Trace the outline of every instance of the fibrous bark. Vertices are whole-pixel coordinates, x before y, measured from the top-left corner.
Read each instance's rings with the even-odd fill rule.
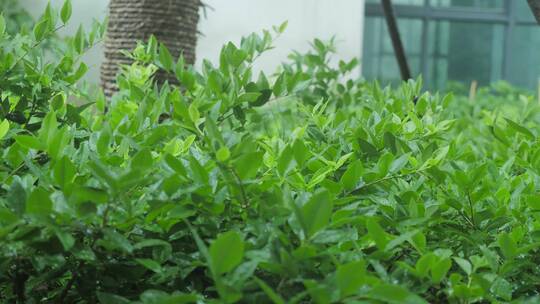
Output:
[[[172,55],[176,58],[182,53],[187,64],[193,64],[195,60],[195,51],[197,39],[197,26],[199,18],[199,8],[201,4],[200,0],[111,0],[109,7],[109,21],[105,44],[105,59],[101,68],[101,83],[106,95],[110,96],[117,90],[116,79],[121,64],[130,64],[131,60],[122,54],[122,50],[130,51],[136,47],[138,41],[147,42],[151,35],[155,35],[159,42],[164,43],[170,51]],[[168,81],[174,83],[178,81],[172,76],[161,71],[155,76],[158,82]]]

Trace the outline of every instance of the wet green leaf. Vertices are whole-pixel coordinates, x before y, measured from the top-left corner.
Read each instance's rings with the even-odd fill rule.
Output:
[[[211,266],[213,270],[217,275],[229,272],[235,268],[242,261],[244,254],[244,243],[241,236],[236,232],[230,231],[219,235],[212,243],[209,249],[209,252],[211,260]]]

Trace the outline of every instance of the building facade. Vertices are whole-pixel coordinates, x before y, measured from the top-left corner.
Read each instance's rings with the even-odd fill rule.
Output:
[[[414,75],[422,74],[427,88],[440,90],[451,89],[455,90],[468,85],[475,80],[482,86],[500,80],[505,80],[522,88],[535,89],[538,85],[540,74],[540,30],[525,0],[393,0],[400,30],[411,69]],[[399,81],[399,71],[384,21],[383,13],[379,0],[367,0],[366,5],[366,12],[363,57],[363,75],[369,79],[377,79],[384,83],[394,83]]]

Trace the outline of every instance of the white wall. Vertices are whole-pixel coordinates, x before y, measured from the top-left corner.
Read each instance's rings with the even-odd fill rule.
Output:
[[[327,40],[336,35],[338,42],[339,58],[349,59],[361,56],[364,12],[364,0],[229,0],[205,0],[214,10],[207,10],[207,18],[202,19],[199,28],[204,36],[199,41],[197,52],[198,58],[208,58],[216,63],[220,46],[229,41],[239,42],[241,37],[254,31],[259,32],[288,20],[289,25],[287,30],[276,43],[276,48],[260,58],[258,66],[268,72],[272,72],[277,64],[285,60],[291,50],[304,51],[309,49],[309,42],[316,38]]]
[[[199,29],[203,34],[199,39],[197,50],[198,66],[204,57],[217,64],[221,46],[228,41],[239,43],[241,37],[252,32],[259,32],[288,20],[289,25],[287,30],[276,43],[276,48],[260,58],[257,67],[268,72],[273,72],[276,66],[285,60],[291,50],[304,51],[309,49],[309,42],[316,38],[327,40],[336,34],[339,59],[348,59],[361,56],[364,13],[364,0],[204,0],[212,9],[206,10],[207,16],[201,15]],[[67,34],[73,34],[77,29],[79,24],[88,25],[95,19],[103,19],[106,14],[108,0],[73,0],[73,16],[69,27],[63,31]],[[85,59],[90,68],[87,80],[99,82],[99,66],[102,59],[102,48],[98,45],[87,54]],[[46,0],[20,0],[22,4],[36,16],[42,12],[47,2]],[[51,0],[52,5],[61,6],[64,0]]]
[[[66,28],[61,31],[60,34],[70,35],[74,35],[80,25],[89,27],[94,19],[101,21],[104,19],[107,13],[107,6],[110,0],[72,0],[73,8],[72,17]],[[83,58],[83,59],[89,68],[86,79],[89,81],[99,83],[99,77],[100,65],[103,58],[103,49],[102,44],[98,44],[87,52]],[[23,6],[37,19],[43,12],[47,4],[48,0],[20,0]],[[62,0],[50,0],[51,4],[56,7],[61,7],[64,1]]]

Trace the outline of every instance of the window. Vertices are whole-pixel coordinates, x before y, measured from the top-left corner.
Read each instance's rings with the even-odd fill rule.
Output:
[[[422,74],[426,88],[440,90],[458,86],[466,87],[474,80],[483,85],[502,79],[525,88],[536,89],[540,75],[540,30],[525,1],[505,0],[393,0],[394,6],[398,20],[398,24],[411,70],[414,75]],[[369,79],[377,79],[384,83],[395,83],[400,81],[400,74],[386,26],[380,0],[368,0],[366,4],[366,20],[364,37],[363,75]]]
[[[490,9],[499,10],[499,11],[504,9],[504,0],[432,0],[430,4],[434,7],[450,7],[471,8],[475,8]]]

